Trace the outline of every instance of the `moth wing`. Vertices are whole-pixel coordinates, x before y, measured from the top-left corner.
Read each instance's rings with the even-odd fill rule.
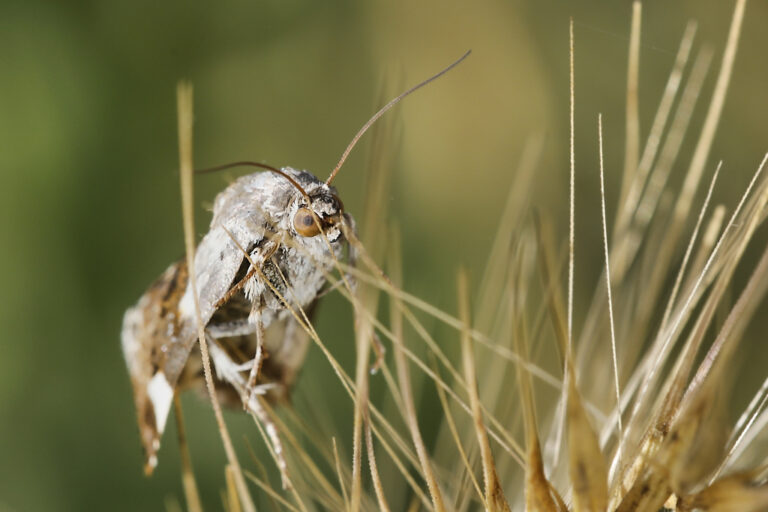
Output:
[[[122,333],[122,344],[133,387],[141,438],[145,453],[145,471],[150,474],[157,463],[156,455],[169,412],[178,379],[197,340],[197,320],[187,265],[182,261],[170,266],[140,299],[136,305],[125,312]],[[264,200],[287,202],[286,192],[275,186],[269,172],[241,177],[217,196],[210,229],[197,247],[195,259],[195,272],[201,318],[204,325],[208,324],[218,305],[233,285],[238,272],[247,261],[243,251],[251,253],[265,242],[264,231],[272,225],[263,211]],[[261,264],[256,250],[255,263]]]
[[[220,302],[234,285],[239,272],[243,266],[251,266],[245,256],[246,251],[251,257],[251,261],[258,265],[262,264],[262,251],[269,242],[264,235],[265,227],[264,214],[241,200],[222,201],[221,196],[226,194],[226,190],[217,199],[215,212],[211,227],[198,246],[195,257],[196,283],[200,313],[203,325],[207,325],[219,306]],[[172,346],[165,367],[165,371],[170,383],[174,386],[183,369],[190,351],[197,339],[197,324],[194,299],[191,287],[188,287],[179,304],[179,312],[183,320],[183,327],[178,346]]]
[[[242,251],[223,228],[219,227],[211,229],[198,246],[195,259],[196,283],[200,313],[203,325],[207,325],[215,311],[219,302],[227,293],[233,285],[239,269],[246,261]],[[189,352],[197,340],[197,323],[194,299],[191,286],[188,286],[179,304],[179,314],[181,315],[183,328],[179,337],[172,342],[165,365],[165,372],[170,383],[175,384],[186,362]],[[250,245],[246,240],[244,246]]]
[[[173,265],[155,282],[134,307],[127,310],[123,321],[122,344],[132,383],[141,439],[145,454],[145,472],[151,473],[157,463],[156,455],[170,410],[177,381],[197,340],[197,324],[194,301],[185,261]],[[204,325],[209,322],[219,302],[233,285],[239,269],[247,261],[242,251],[220,225],[211,229],[198,246],[195,259],[196,279],[201,317]],[[257,245],[261,239],[256,232],[234,229],[251,239],[240,243],[244,245]]]
[[[157,464],[156,452],[159,447],[159,439],[164,429],[174,392],[173,386],[168,380],[164,371],[166,360],[174,344],[171,340],[178,339],[184,329],[182,317],[178,314],[178,304],[187,287],[188,275],[186,263],[181,261],[170,266],[152,285],[134,307],[129,308],[124,315],[121,337],[123,351],[132,384],[140,436],[145,456],[145,472],[149,475]]]

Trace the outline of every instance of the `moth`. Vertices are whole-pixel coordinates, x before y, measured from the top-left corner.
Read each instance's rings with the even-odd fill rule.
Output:
[[[353,256],[354,222],[331,183],[358,139],[380,116],[407,95],[447,72],[469,55],[469,51],[458,60],[435,75],[400,94],[379,110],[358,132],[325,182],[307,171],[284,167],[280,169],[255,162],[241,162],[208,170],[246,164],[262,168],[262,172],[242,176],[219,193],[214,202],[212,220],[195,253],[194,269],[189,269],[184,259],[172,264],[124,315],[121,335],[122,349],[131,379],[146,473],[151,474],[157,464],[157,454],[175,393],[188,388],[202,388],[202,368],[197,340],[197,322],[190,273],[195,273],[200,311],[217,376],[217,394],[224,404],[248,406],[255,392],[265,394],[268,401],[279,402],[286,400],[308,350],[309,338],[296,313],[309,317],[326,282],[326,277],[346,254]]]
[[[350,215],[346,214],[334,188],[307,172],[286,167],[280,170],[246,175],[236,180],[215,198],[211,226],[196,250],[195,268],[201,314],[207,333],[221,347],[227,347],[233,360],[244,363],[253,358],[260,335],[263,339],[263,350],[269,355],[260,370],[262,381],[276,384],[269,392],[275,401],[287,395],[307,350],[308,338],[288,309],[288,300],[297,309],[310,310],[325,281],[325,275],[333,270],[333,258],[340,259],[346,244],[340,223],[354,224]],[[199,355],[192,350],[197,340],[195,310],[186,262],[182,260],[171,265],[123,317],[122,344],[133,387],[141,437],[145,453],[145,470],[150,473],[157,463],[156,454],[177,385],[194,388],[202,379]],[[223,402],[236,403],[239,395],[222,384]]]

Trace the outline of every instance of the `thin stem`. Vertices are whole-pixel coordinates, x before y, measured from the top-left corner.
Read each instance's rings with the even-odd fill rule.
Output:
[[[620,379],[619,381],[617,354],[615,328],[611,284],[610,260],[608,246],[607,228],[605,200],[604,170],[603,147],[602,114],[598,114],[600,180],[601,205],[603,237],[603,241],[606,269],[605,276],[607,293],[611,340],[612,358],[617,409],[618,411],[621,406]],[[618,417],[618,425],[619,437],[617,443],[617,458],[621,467],[621,453],[622,440],[624,436],[623,426],[621,414],[619,412]]]
[[[255,507],[249,493],[224,420],[220,404],[217,397],[212,376],[210,356],[200,309],[194,262],[195,257],[193,193],[192,137],[193,115],[193,92],[191,84],[181,81],[177,87],[181,195],[187,265],[190,270],[189,280],[193,296],[198,330],[198,336],[206,385],[229,464],[232,468],[233,474],[243,508],[247,512],[255,512]]]

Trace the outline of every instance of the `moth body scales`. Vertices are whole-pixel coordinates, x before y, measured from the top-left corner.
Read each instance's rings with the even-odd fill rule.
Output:
[[[351,226],[353,220],[344,211],[335,189],[307,172],[286,167],[277,172],[264,171],[240,177],[216,196],[210,228],[198,245],[194,262],[201,316],[208,334],[237,361],[244,364],[253,358],[261,328],[268,357],[261,368],[259,383],[272,383],[269,398],[280,399],[287,395],[306,352],[308,338],[289,310],[309,312],[334,265],[333,261],[343,258],[345,242],[341,223]],[[157,452],[175,391],[179,388],[201,387],[202,373],[196,346],[197,336],[194,300],[185,261],[179,261],[168,268],[125,315],[122,332],[122,346],[132,383],[141,439],[145,454],[145,470],[150,474],[157,462]],[[235,405],[243,398],[238,391],[221,382],[219,393],[225,401]]]

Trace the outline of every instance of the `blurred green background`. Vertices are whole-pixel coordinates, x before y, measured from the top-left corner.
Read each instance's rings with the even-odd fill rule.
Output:
[[[388,208],[404,227],[406,288],[442,308],[454,310],[454,270],[466,262],[478,277],[519,158],[530,136],[543,136],[544,149],[530,196],[533,204],[566,227],[568,131],[568,18],[576,20],[577,169],[579,262],[576,291],[589,298],[601,269],[596,143],[596,113],[604,112],[609,215],[614,211],[623,161],[624,106],[631,2],[488,1],[484,2],[310,2],[299,0],[260,2],[69,2],[4,0],[0,5],[0,320],[0,510],[161,510],[171,495],[181,500],[177,447],[169,427],[155,477],[144,478],[131,393],[119,343],[122,314],[166,266],[183,254],[177,169],[175,83],[183,77],[195,83],[195,156],[198,167],[245,159],[309,169],[324,178],[352,136],[376,108],[383,84],[411,84],[433,73],[471,48],[474,54],[455,71],[396,107],[402,138],[395,150],[396,171]],[[733,204],[768,147],[764,116],[768,110],[767,3],[754,1],[748,8],[732,83],[706,175],[721,157],[726,166],[714,200]],[[704,93],[711,92],[734,2],[689,2],[648,2],[643,13],[640,92],[641,134],[646,135],[687,20],[699,21],[696,48],[710,43],[717,53]],[[208,405],[194,397],[184,397],[190,443],[204,501],[212,511],[220,507],[224,457]],[[298,407],[329,408],[323,419],[329,432],[348,432],[352,410],[323,358],[313,349],[295,394]],[[347,304],[331,296],[318,315],[320,333],[348,370],[355,364],[351,326]],[[336,182],[348,211],[362,215],[367,140],[362,141]],[[249,420],[236,411],[226,415],[245,461],[244,434],[264,457],[262,442]],[[199,178],[196,201],[203,206],[226,184],[226,176]],[[689,155],[704,111],[700,107],[682,151]],[[202,233],[209,218],[200,208],[197,225]],[[343,457],[349,455],[348,436],[341,435]],[[768,365],[765,354],[751,364]],[[679,184],[682,169],[671,180]]]

